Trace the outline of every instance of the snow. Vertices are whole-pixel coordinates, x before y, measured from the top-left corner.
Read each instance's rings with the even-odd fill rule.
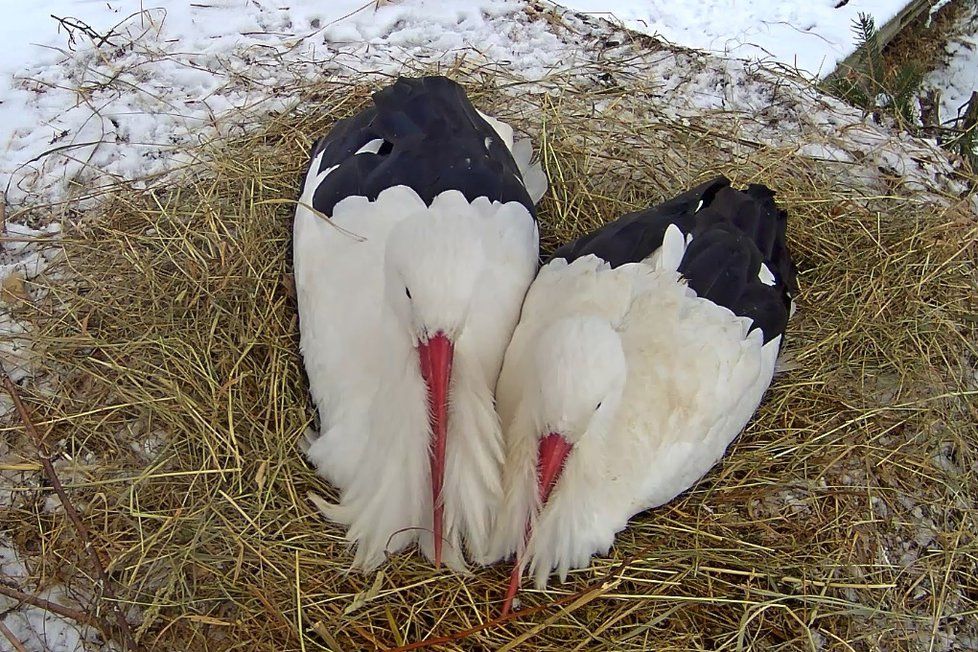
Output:
[[[294,0],[286,6],[277,0],[162,0],[141,3],[145,10],[129,14],[130,3],[77,0],[62,0],[22,14],[6,36],[15,40],[29,33],[36,45],[18,45],[0,70],[13,78],[9,88],[0,87],[0,174],[10,176],[5,199],[13,205],[28,200],[55,200],[97,193],[99,186],[116,179],[128,180],[160,174],[191,160],[173,154],[184,145],[235,128],[234,120],[217,117],[263,104],[265,111],[284,106],[297,75],[309,79],[327,75],[392,71],[406,60],[450,63],[465,53],[479,52],[486,61],[511,62],[514,70],[535,78],[561,63],[566,49],[542,22],[526,20],[524,3],[514,0],[424,0],[379,4],[357,0]],[[93,38],[75,29],[68,47],[56,21],[46,15],[60,6],[106,39]]]
[[[962,115],[973,91],[978,89],[978,4],[971,3],[955,29],[956,34],[945,47],[946,59],[945,64],[925,76],[924,86],[941,91],[940,113],[942,122],[947,123]]]
[[[301,82],[332,75],[354,77],[393,72],[408,64],[451,65],[462,59],[504,65],[508,71],[531,80],[574,68],[596,57],[583,51],[574,36],[530,16],[531,10],[521,0],[290,0],[159,0],[136,3],[113,0],[41,0],[26,4],[0,30],[10,47],[0,61],[0,173],[8,205],[85,199],[117,181],[149,180],[192,162],[184,146],[236,130],[240,113],[284,109],[291,101],[289,92]],[[825,74],[854,48],[851,24],[859,12],[871,13],[881,25],[903,6],[907,0],[848,0],[816,0],[807,3],[712,0],[695,3],[667,3],[662,0],[566,0],[571,9],[594,13],[687,47],[709,50],[731,56],[795,66],[814,75]],[[706,108],[719,97],[716,87],[705,87],[698,103]],[[50,15],[87,28],[67,29]]]
[[[29,652],[81,652],[85,650],[106,649],[100,642],[100,635],[93,628],[78,624],[72,620],[34,606],[19,603],[13,599],[0,594],[0,621]],[[37,591],[30,591],[24,584],[31,584],[27,568],[8,540],[0,536],[0,574],[7,583],[15,583],[18,589],[47,601],[78,610],[79,606],[66,594],[64,587],[53,585]],[[8,649],[9,641],[0,634],[0,649]]]
[[[611,20],[633,30],[660,37],[672,43],[733,57],[785,64],[816,77],[830,74],[837,64],[856,50],[851,26],[861,12],[874,17],[877,26],[881,27],[908,4],[908,0],[850,0],[844,4],[839,0],[745,2],[741,0],[703,0],[683,3],[672,0],[565,0],[563,6]]]

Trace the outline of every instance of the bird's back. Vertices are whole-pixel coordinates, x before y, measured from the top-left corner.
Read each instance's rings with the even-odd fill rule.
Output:
[[[785,244],[786,214],[775,204],[771,190],[759,185],[736,191],[722,176],[649,209],[632,213],[558,249],[531,286],[497,386],[497,401],[506,431],[507,456],[504,499],[498,516],[493,552],[498,557],[522,550],[539,587],[552,568],[561,573],[586,564],[590,555],[605,552],[632,515],[668,502],[708,473],[752,416],[770,382],[789,311],[796,273]],[[545,505],[536,516],[539,445],[549,431],[574,446]],[[525,541],[527,522],[532,524],[532,537]],[[560,346],[547,346],[555,338]]]
[[[520,201],[533,216],[535,200],[525,186],[524,175],[531,176],[539,186],[538,170],[529,165],[529,151],[519,163],[515,158],[506,137],[512,133],[501,134],[473,107],[462,87],[447,78],[437,77],[403,78],[373,95],[373,104],[354,116],[339,121],[330,132],[315,144],[311,156],[318,173],[331,170],[330,174],[318,183],[312,196],[312,207],[330,217],[337,203],[349,196],[363,196],[372,201],[385,189],[399,185],[409,187],[428,206],[437,195],[447,190],[459,190],[470,202],[481,196],[499,202]]]
[[[774,201],[774,193],[763,185],[751,185],[743,190],[734,189],[726,178],[718,177],[663,203],[629,214],[557,250],[551,258],[573,261],[592,256],[607,264],[598,276],[618,273],[618,284],[631,286],[632,300],[618,327],[628,363],[628,375],[620,412],[608,443],[616,468],[607,470],[620,481],[608,484],[620,493],[611,499],[627,512],[623,517],[666,502],[693,484],[717,462],[733,438],[741,431],[755,411],[770,381],[789,315],[796,271],[785,244],[786,214]],[[580,284],[565,272],[567,284]]]
[[[667,228],[674,224],[684,233],[691,231],[696,212],[711,201],[720,189],[730,184],[726,178],[719,177],[664,202],[644,209],[626,214],[583,236],[558,248],[548,260],[563,258],[569,262],[589,255],[593,255],[606,262],[613,268],[629,263],[644,261],[661,247]]]
[[[796,291],[796,271],[786,246],[787,215],[775,202],[773,192],[764,185],[752,184],[742,191],[734,189],[726,177],[718,177],[658,205],[628,214],[556,250],[550,260],[561,258],[571,261],[593,254],[613,268],[654,258],[662,265],[677,269],[699,295],[740,315],[751,317],[768,339],[784,331],[790,309],[790,295]],[[670,228],[684,237],[669,239],[665,236]],[[762,276],[774,283],[764,283]]]
[[[765,344],[761,330],[751,328],[750,320],[693,293],[670,273],[660,272],[650,278],[644,293],[636,297],[620,328],[623,346],[629,365],[621,409],[609,440],[609,458],[618,462],[610,471],[627,479],[626,517],[668,501],[698,481],[721,458],[730,443],[750,420],[771,380],[779,348],[780,337]]]

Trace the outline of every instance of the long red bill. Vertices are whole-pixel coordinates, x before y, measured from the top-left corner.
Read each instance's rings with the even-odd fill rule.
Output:
[[[430,465],[432,489],[433,523],[435,566],[439,568],[441,561],[444,506],[442,491],[444,481],[445,459],[447,436],[449,387],[453,358],[453,343],[440,331],[425,342],[419,343],[418,350],[421,372],[427,387],[429,417],[433,438],[430,449]]]
[[[547,502],[563,470],[566,459],[574,446],[558,433],[551,433],[541,439],[538,446],[537,471],[538,494],[540,499],[541,509]],[[513,568],[501,615],[505,617],[509,614],[513,600],[520,587],[521,581],[521,559],[518,557]],[[528,542],[531,532],[531,525],[528,519],[524,536],[524,543]]]

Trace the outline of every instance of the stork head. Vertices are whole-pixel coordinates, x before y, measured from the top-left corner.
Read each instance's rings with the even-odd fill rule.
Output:
[[[597,468],[603,464],[606,439],[621,401],[627,373],[626,361],[620,336],[607,320],[594,316],[560,319],[540,335],[533,356],[533,381],[538,385],[523,400],[530,401],[528,419],[536,425],[536,499],[528,502],[538,507],[540,514],[552,507],[553,496],[564,491],[588,491],[587,487],[562,486],[568,481],[579,483],[588,481],[584,475],[564,478],[564,470],[575,456],[580,456],[586,467]],[[524,560],[517,558],[504,608],[506,614],[518,588]],[[528,514],[524,529],[526,541],[532,537],[533,514]]]
[[[409,217],[396,224],[389,236],[385,259],[386,297],[401,325],[408,333],[416,348],[420,373],[426,385],[431,439],[429,456],[432,490],[434,550],[436,567],[441,561],[444,504],[442,495],[449,413],[449,396],[455,345],[465,329],[471,302],[475,300],[486,255],[471,219],[432,211]]]
[[[572,446],[587,439],[596,445],[604,438],[624,387],[626,364],[620,336],[606,319],[594,316],[559,319],[542,333],[533,355],[535,374],[539,389],[539,401],[535,418],[545,432],[540,433],[541,437],[551,434],[558,434]]]

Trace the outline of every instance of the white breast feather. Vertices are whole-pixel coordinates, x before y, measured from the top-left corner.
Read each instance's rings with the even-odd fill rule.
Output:
[[[504,205],[481,199],[470,205],[458,191],[442,192],[428,209],[412,189],[401,186],[384,190],[374,203],[362,197],[348,197],[337,204],[330,222],[301,207],[297,211],[295,234],[296,285],[299,300],[301,345],[312,394],[323,420],[322,433],[306,453],[322,475],[343,490],[340,506],[317,503],[328,517],[348,527],[347,540],[358,542],[354,566],[369,569],[384,561],[386,555],[417,541],[432,555],[428,423],[423,382],[406,331],[393,327],[394,319],[383,297],[383,247],[391,227],[413,210],[451,212],[454,218],[471,220],[486,234],[488,270],[497,270],[486,281],[472,323],[456,344],[445,482],[445,563],[464,570],[463,540],[476,558],[484,558],[492,511],[500,497],[501,432],[492,405],[492,394],[505,347],[517,319],[522,297],[536,270],[537,227],[523,205],[513,202]]]
[[[384,244],[391,228],[412,209],[424,209],[424,204],[414,191],[404,187],[387,188],[373,203],[362,197],[347,198],[337,204],[330,220],[318,215],[309,208],[314,190],[330,171],[316,175],[317,159],[308,173],[317,180],[307,184],[296,213],[294,228],[294,270],[300,321],[300,347],[309,379],[311,394],[322,418],[321,435],[309,448],[307,455],[324,477],[339,488],[345,488],[357,472],[356,463],[364,443],[365,418],[385,360],[380,342],[394,341],[404,345],[406,338],[403,334],[385,332],[391,322],[390,313],[381,298],[383,291],[383,267],[375,262],[383,259]]]
[[[487,259],[487,275],[479,290],[481,299],[470,307],[469,322],[456,347],[457,364],[453,368],[453,377],[444,491],[445,501],[445,532],[455,534],[448,543],[461,550],[460,534],[466,532],[464,544],[474,559],[481,562],[486,557],[493,513],[501,499],[502,485],[500,470],[503,460],[502,432],[494,405],[493,392],[503,361],[503,356],[519,317],[522,300],[537,268],[538,234],[536,225],[521,204],[514,202],[503,205],[479,198],[470,206],[484,234]]]
[[[329,220],[310,209],[315,190],[337,166],[318,172],[322,153],[310,165],[294,222],[294,262],[300,318],[300,343],[314,401],[322,419],[321,432],[305,453],[322,476],[344,491],[340,506],[317,502],[327,516],[348,526],[347,540],[359,542],[354,565],[368,570],[383,561],[384,556],[418,540],[430,557],[432,552],[428,427],[423,385],[407,334],[397,327],[383,296],[385,243],[392,227],[411,212],[421,210],[450,211],[483,225],[489,269],[495,272],[485,280],[469,326],[456,344],[445,482],[445,562],[454,568],[464,569],[461,553],[463,538],[477,559],[484,558],[492,511],[500,498],[501,431],[492,404],[492,392],[525,291],[536,270],[538,238],[535,223],[522,205],[492,203],[482,197],[471,205],[456,191],[442,192],[428,209],[414,190],[403,186],[385,189],[373,203],[362,197],[349,197],[337,203]],[[539,201],[548,184],[540,165],[533,162],[530,141],[514,142],[510,126],[483,114],[514,156],[532,200]],[[378,152],[383,142],[375,138],[355,154]]]
[[[521,385],[522,364],[541,323],[549,320],[548,308],[567,296],[574,311],[602,303],[602,296],[573,294],[574,289],[588,286],[614,296],[616,289],[628,288],[628,308],[619,328],[629,368],[623,400],[606,444],[606,466],[595,465],[598,455],[573,455],[545,510],[537,522],[527,555],[532,557],[531,570],[539,587],[544,585],[551,568],[564,575],[568,569],[587,565],[592,554],[604,552],[632,515],[667,502],[697,482],[716,463],[753,414],[771,380],[781,338],[764,345],[760,330],[747,333],[751,321],[699,297],[678,278],[672,254],[649,261],[661,271],[651,272],[649,264],[626,265],[614,270],[594,270],[598,276],[617,273],[612,289],[555,266],[543,285],[531,287],[513,343],[519,348],[508,353],[496,394],[506,400],[508,413],[517,414],[520,400],[531,390]],[[519,492],[535,494],[533,468],[516,466],[516,473],[505,472],[506,491],[493,552],[502,557],[520,548],[522,536],[508,510],[525,513],[531,507]],[[527,454],[535,460],[535,433],[515,427],[506,431],[507,465]],[[678,249],[687,244],[679,233]]]
[[[554,260],[540,270],[525,299],[519,323],[510,342],[496,388],[496,406],[505,434],[505,462],[502,504],[494,528],[489,557],[492,561],[503,558],[522,547],[525,518],[530,514],[536,497],[535,482],[535,464],[537,433],[534,425],[518,412],[519,406],[534,390],[525,384],[533,375],[528,367],[532,360],[531,351],[538,345],[537,337],[552,324],[565,317],[580,314],[599,315],[616,324],[622,319],[630,306],[634,282],[639,276],[625,266],[612,270],[608,264],[594,256],[586,256],[569,264],[563,259]]]

